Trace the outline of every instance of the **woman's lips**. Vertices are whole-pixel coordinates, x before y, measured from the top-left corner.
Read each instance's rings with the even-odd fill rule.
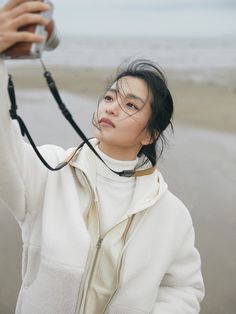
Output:
[[[115,127],[111,120],[107,118],[103,118],[99,120],[99,124],[103,126],[113,127],[114,128]]]

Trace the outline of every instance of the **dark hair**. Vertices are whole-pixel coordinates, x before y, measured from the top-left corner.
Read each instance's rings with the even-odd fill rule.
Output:
[[[139,157],[143,154],[150,160],[153,166],[156,164],[157,160],[161,155],[164,149],[164,145],[167,141],[163,133],[166,128],[170,125],[172,132],[173,130],[173,126],[171,121],[173,114],[173,100],[169,90],[167,86],[167,82],[165,76],[157,66],[152,62],[146,59],[138,59],[133,61],[127,65],[122,65],[119,67],[115,77],[109,84],[109,88],[115,82],[126,76],[131,76],[139,78],[143,80],[147,85],[149,92],[151,92],[151,109],[152,113],[148,122],[147,127],[151,135],[152,143],[142,147],[138,154]],[[156,149],[157,143],[160,144],[160,148],[158,158],[157,155],[157,151]]]

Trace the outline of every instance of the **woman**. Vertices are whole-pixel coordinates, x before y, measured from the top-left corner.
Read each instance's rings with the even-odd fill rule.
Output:
[[[13,214],[21,227],[23,244],[22,276],[23,280],[16,307],[16,314],[70,314],[75,313],[98,314],[102,313],[119,314],[135,314],[144,313],[167,314],[199,313],[201,302],[204,296],[204,286],[202,278],[200,256],[194,245],[194,231],[190,214],[181,201],[170,192],[161,174],[156,167],[157,158],[155,145],[163,142],[163,131],[170,125],[173,111],[173,102],[164,78],[160,71],[150,62],[139,60],[130,64],[126,69],[120,72],[101,98],[93,120],[95,128],[95,138],[90,141],[104,161],[106,165],[84,144],[66,167],[58,172],[51,172],[44,168],[29,145],[23,141],[18,128],[9,118],[9,99],[7,89],[7,71],[1,59],[0,68],[0,144],[1,150],[0,163],[1,180],[0,193],[1,199]],[[43,40],[35,35],[17,32],[17,27],[30,23],[47,24],[45,20],[37,14],[29,13],[47,10],[45,4],[38,2],[28,2],[26,6],[20,0],[11,0],[0,10],[0,53],[18,41],[27,41],[31,42]],[[64,150],[60,147],[45,145],[39,149],[50,164],[56,165],[68,157],[75,149]],[[124,170],[133,173],[131,177],[124,176]]]

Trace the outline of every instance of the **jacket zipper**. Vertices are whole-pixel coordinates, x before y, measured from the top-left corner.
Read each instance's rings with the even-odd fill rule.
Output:
[[[83,285],[80,289],[82,288],[82,295],[80,299],[80,303],[78,307],[77,306],[76,314],[83,314],[81,313],[80,313],[82,300],[84,299],[86,300],[87,293],[89,288],[94,271],[94,270],[101,247],[103,240],[108,233],[113,229],[119,225],[119,224],[123,222],[128,218],[126,218],[115,225],[111,228],[101,237],[101,234],[99,237],[96,244],[96,252],[92,262],[88,261],[91,266],[86,269],[85,279],[83,283]],[[124,232],[125,238],[125,242],[126,240],[128,231],[130,227],[134,215],[133,215],[129,217],[128,216],[129,221],[126,228]],[[103,313],[105,313],[107,307],[110,303],[117,289],[117,288],[116,288],[105,308],[105,309]],[[86,278],[88,273],[90,273],[89,276],[87,287],[86,286],[86,291],[84,291],[84,287],[86,282]],[[121,265],[121,261],[119,261],[118,274],[118,279],[119,281]],[[91,269],[89,272],[88,269]],[[118,283],[117,286],[118,287]]]
[[[120,283],[120,276],[122,265],[122,260],[124,250],[122,250],[119,262],[119,265],[117,275],[118,280],[117,283],[116,288],[110,298],[107,304],[106,305],[104,310],[102,314],[106,314],[109,306],[114,297],[117,293]],[[124,232],[124,243],[126,243],[128,233],[132,222],[135,215],[133,214],[128,218],[129,220],[127,224],[126,228]]]
[[[87,299],[88,290],[90,286],[94,271],[97,260],[103,239],[99,237],[99,238],[96,244],[96,251],[95,256],[91,265],[92,265],[90,269],[91,269],[89,273],[90,273],[89,276],[88,282],[86,287],[86,291],[84,291],[83,296],[82,300],[81,301],[84,299],[84,308],[86,307]],[[81,303],[80,302],[79,311],[78,313],[80,314]],[[84,290],[84,286],[83,289]],[[87,277],[87,274],[86,275]]]
[[[99,236],[98,240],[96,244],[96,251],[94,259],[93,257],[93,262],[91,262],[91,257],[89,260],[86,264],[85,270],[82,279],[80,286],[80,291],[77,301],[76,310],[75,314],[82,314],[84,313],[80,313],[81,308],[81,304],[84,298],[84,287],[86,282],[87,274],[89,273],[89,269],[95,270],[94,269],[95,265],[100,248],[101,248],[102,242],[107,233],[117,226],[121,223],[125,221],[127,218],[121,221],[114,226],[110,229],[101,237],[100,232],[100,222],[99,215],[97,215],[98,216],[99,230]],[[107,313],[107,309],[118,290],[120,282],[120,277],[122,262],[122,257],[124,252],[124,248],[126,248],[126,244],[121,252],[121,256],[119,261],[118,274],[118,279],[117,286],[105,307],[103,314]],[[125,235],[125,243],[126,241],[127,235],[130,228],[131,223],[135,215],[136,214],[133,214],[127,217],[131,220],[127,223],[127,226],[124,233]],[[91,198],[93,197],[94,193],[92,190],[88,181],[84,174],[83,175],[83,176],[90,192]],[[93,272],[90,272],[89,284],[90,284]],[[91,204],[93,204],[94,206],[94,202],[91,202],[90,206],[87,212],[92,209],[91,208]],[[90,243],[89,255],[91,255],[91,245]],[[86,296],[88,289],[89,285],[87,285],[86,292]],[[92,267],[88,266],[92,265]]]
[[[133,219],[135,215],[136,214],[132,214],[130,224],[129,222],[129,227],[127,229],[125,241],[125,244],[121,253],[121,259],[118,271],[118,282],[117,287],[112,295],[110,299],[106,305],[104,310],[102,314],[106,314],[109,312],[107,312],[111,303],[112,300],[114,300],[114,298],[118,291],[120,283],[120,274],[122,269],[123,263],[123,254],[126,248],[132,237],[129,238],[129,241],[127,241],[127,237],[130,226]],[[142,222],[147,214],[147,211],[145,211],[144,214],[138,224],[140,226]],[[137,227],[132,234],[132,235],[137,231]]]
[[[100,236],[100,231],[101,229],[100,225],[100,221],[98,211],[97,211],[97,215],[99,227],[99,236],[98,240],[96,244],[96,252],[92,262],[90,257],[89,260],[86,264],[86,265],[80,286],[80,292],[77,301],[76,309],[75,313],[78,314],[83,314],[81,313],[80,312],[81,308],[81,304],[83,300],[86,300],[86,296],[84,299],[84,295],[87,295],[88,288],[90,283],[97,258],[99,250],[100,250],[103,239],[109,231],[116,227],[119,224],[125,220],[125,219],[114,226],[105,233],[103,237]],[[83,173],[82,175],[84,178],[90,193],[91,199],[95,199],[94,193],[91,188],[89,183],[85,175]],[[90,272],[89,283],[86,288],[86,291],[84,291],[85,286],[88,272],[89,274]],[[88,213],[91,209],[92,205],[94,206],[93,200],[90,204],[90,205],[86,211]],[[92,246],[90,243],[89,255],[91,255],[91,252]],[[95,203],[97,203],[96,200]],[[97,206],[96,209],[97,210]]]

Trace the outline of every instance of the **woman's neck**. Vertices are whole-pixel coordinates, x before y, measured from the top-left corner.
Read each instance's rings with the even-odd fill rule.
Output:
[[[120,147],[109,145],[107,145],[103,143],[99,143],[98,146],[101,151],[108,156],[114,159],[124,161],[131,161],[136,159],[138,154],[139,149],[141,149],[141,146],[138,150],[137,147],[125,148],[127,147]]]
[[[126,170],[134,170],[137,165],[139,160],[137,156],[134,160],[119,160],[111,157],[104,153],[99,147],[100,146],[96,146],[95,149],[106,164],[106,166],[100,159],[96,158],[96,170],[97,174],[101,177],[104,177],[113,181],[120,182],[126,182],[131,181],[135,178],[132,177],[130,178],[124,177],[122,177],[116,174],[109,169],[112,169],[113,171],[120,172]]]

